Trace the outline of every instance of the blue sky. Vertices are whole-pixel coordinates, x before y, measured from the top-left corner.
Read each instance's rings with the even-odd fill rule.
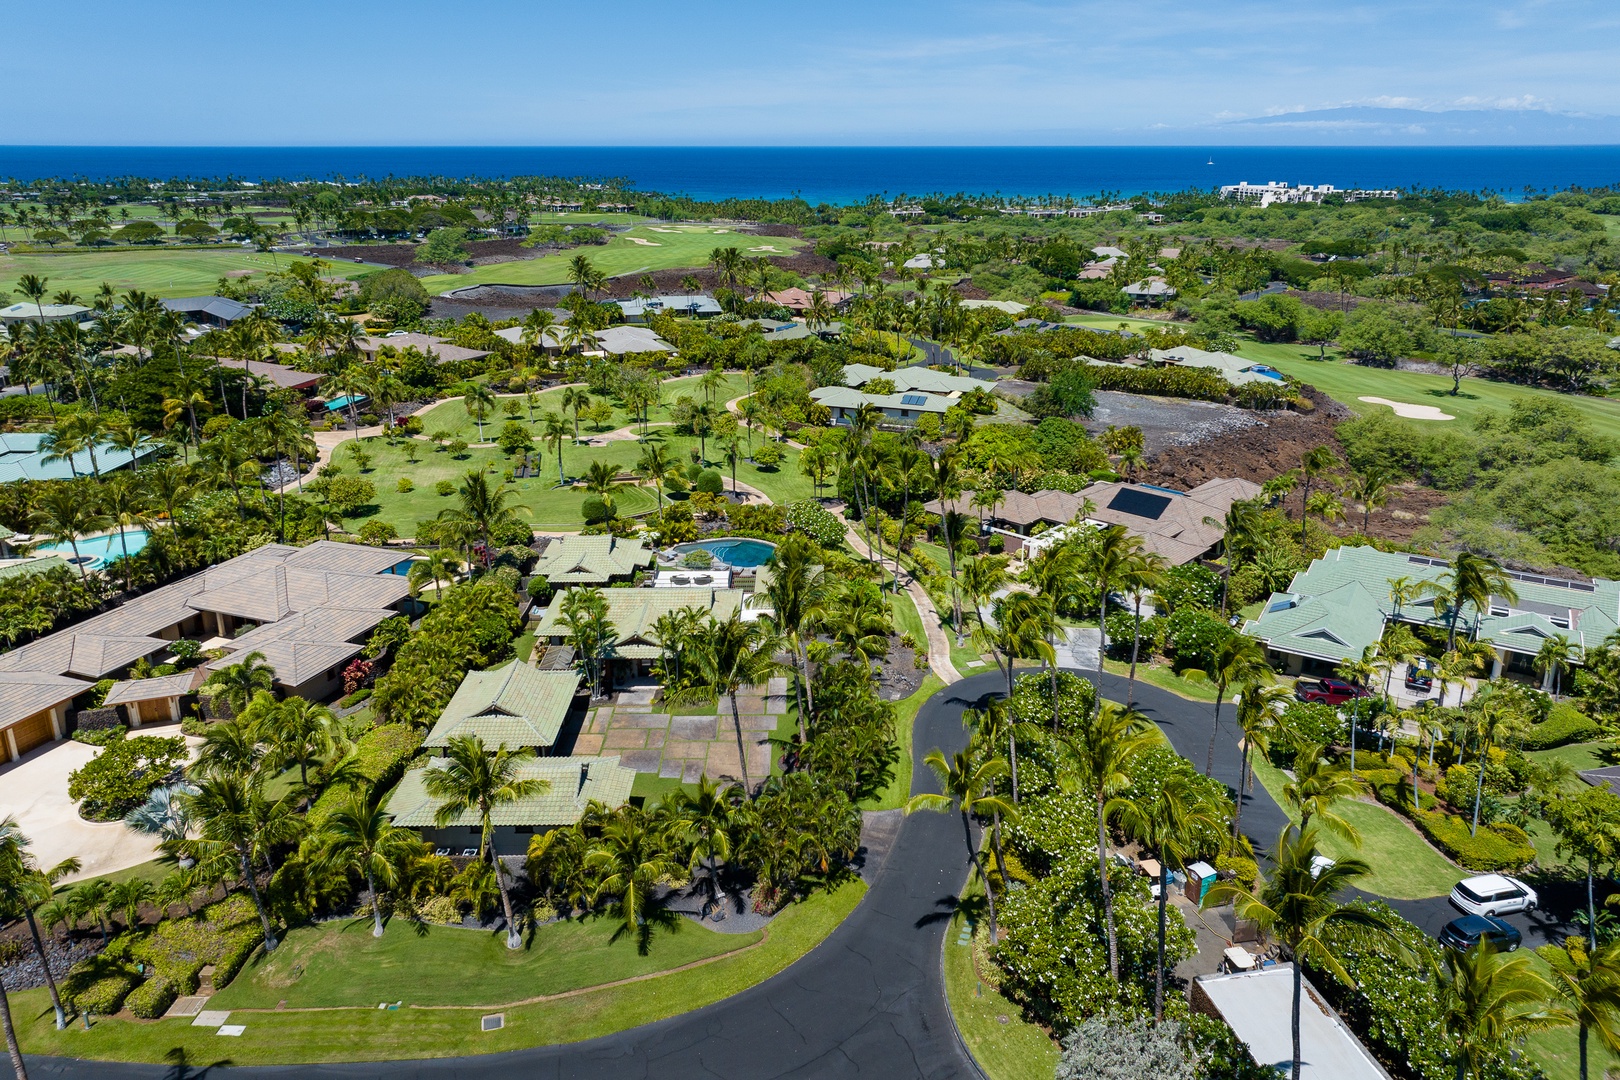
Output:
[[[860,145],[1345,142],[1344,131],[1309,123],[1222,130],[1235,119],[1350,106],[1511,111],[1521,131],[1535,131],[1543,112],[1620,115],[1620,66],[1613,61],[1620,6],[1580,0],[1469,3],[1086,2],[824,1],[808,5],[717,2],[687,4],[378,0],[285,0],[269,4],[150,0],[134,3],[76,2],[69,18],[54,4],[21,5],[8,15],[0,75],[8,143],[302,145]],[[1393,142],[1433,138],[1420,124],[1394,129]]]

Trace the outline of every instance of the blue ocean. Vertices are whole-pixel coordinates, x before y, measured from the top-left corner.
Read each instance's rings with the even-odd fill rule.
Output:
[[[532,175],[626,179],[636,188],[709,200],[730,197],[801,197],[813,203],[845,204],[876,196],[968,193],[1026,197],[1153,193],[1271,180],[1351,187],[1418,188],[1495,192],[1513,199],[1538,191],[1620,184],[1620,146],[1388,148],[1274,147],[167,147],[2,146],[0,176],[20,180],[54,177],[113,178],[118,177],[354,180],[392,176],[497,177]]]

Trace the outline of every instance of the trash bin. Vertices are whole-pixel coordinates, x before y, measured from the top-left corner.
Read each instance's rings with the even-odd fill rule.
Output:
[[[1217,873],[1213,867],[1202,861],[1191,864],[1187,869],[1188,877],[1185,894],[1190,901],[1201,905],[1217,877]]]

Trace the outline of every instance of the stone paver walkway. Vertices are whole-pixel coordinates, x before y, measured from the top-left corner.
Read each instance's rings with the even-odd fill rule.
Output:
[[[720,701],[718,715],[672,715],[666,703],[653,704],[650,690],[621,692],[612,702],[591,707],[572,751],[575,755],[617,754],[623,766],[692,784],[705,774],[712,780],[741,780],[742,773],[729,698]],[[769,774],[772,758],[771,739],[788,708],[788,690],[786,677],[770,678],[762,693],[757,686],[738,694],[737,707],[750,779],[756,782]]]

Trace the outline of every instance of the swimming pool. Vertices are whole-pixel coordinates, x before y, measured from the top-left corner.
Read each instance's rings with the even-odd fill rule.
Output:
[[[123,556],[126,544],[129,555],[133,556],[143,549],[148,539],[147,531],[138,527],[125,530],[122,542],[117,532],[103,536],[80,538],[77,543],[79,561],[75,562],[74,545],[65,542],[40,546],[35,549],[37,554],[57,554],[74,566],[78,566],[81,562],[89,569],[100,569]]]
[[[775,545],[768,542],[746,538],[724,538],[679,545],[674,549],[678,556],[694,550],[706,550],[719,561],[737,568],[755,568],[765,563],[774,555]]]

